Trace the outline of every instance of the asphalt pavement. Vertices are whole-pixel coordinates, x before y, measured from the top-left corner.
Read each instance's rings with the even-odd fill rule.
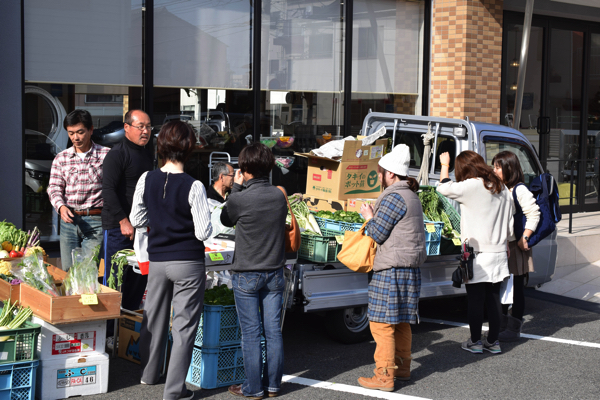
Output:
[[[313,399],[354,400],[381,398],[405,400],[417,398],[428,399],[600,399],[600,304],[572,299],[528,289],[523,333],[527,336],[517,343],[502,344],[502,354],[472,354],[461,349],[460,342],[466,340],[469,335],[466,319],[466,298],[423,300],[420,304],[421,323],[413,327],[413,361],[411,382],[396,382],[394,392],[388,393],[363,389],[357,383],[358,376],[372,376],[375,343],[371,341],[350,345],[339,344],[328,337],[323,326],[323,317],[315,314],[287,313],[283,335],[285,356],[284,381],[279,398],[293,400]],[[87,396],[88,400],[101,399],[162,399],[163,383],[148,387],[139,383],[139,365],[118,358],[111,360],[110,369],[109,392],[101,395]],[[231,400],[236,398],[228,393],[226,387],[212,390],[200,389],[190,385],[198,399]]]

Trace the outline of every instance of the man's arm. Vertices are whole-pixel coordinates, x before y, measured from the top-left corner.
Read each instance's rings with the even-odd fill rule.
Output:
[[[66,183],[61,162],[62,157],[56,157],[53,161],[51,169],[51,174],[47,191],[51,203],[64,222],[68,223],[72,223],[73,214],[69,209],[66,204],[65,192],[66,188]]]
[[[105,157],[103,165],[103,179],[102,194],[105,206],[108,205],[108,211],[113,218],[119,221],[121,229],[121,233],[133,240],[134,230],[120,202],[117,194],[118,186],[124,174],[121,154],[117,151],[110,151]]]

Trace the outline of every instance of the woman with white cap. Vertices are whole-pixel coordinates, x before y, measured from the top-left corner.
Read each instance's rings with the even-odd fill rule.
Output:
[[[426,254],[424,224],[422,207],[416,192],[420,186],[414,178],[408,177],[410,158],[409,148],[401,143],[379,161],[378,176],[384,190],[377,200],[374,207],[363,205],[359,211],[369,221],[366,226],[369,236],[373,238],[378,245],[369,285],[368,315],[371,331],[376,343],[374,376],[370,378],[362,377],[358,379],[359,384],[365,388],[389,391],[394,391],[394,379],[410,380],[411,347],[412,337],[410,324],[418,323],[418,303],[420,294],[421,278],[420,266],[426,261]]]

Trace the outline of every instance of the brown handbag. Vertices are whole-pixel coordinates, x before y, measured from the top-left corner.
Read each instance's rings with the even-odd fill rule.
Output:
[[[292,211],[285,189],[281,186],[277,186],[283,193],[285,198],[292,221],[291,222],[291,226],[285,223],[285,253],[293,253],[298,251],[300,247],[301,241],[301,234],[299,226],[297,221]]]

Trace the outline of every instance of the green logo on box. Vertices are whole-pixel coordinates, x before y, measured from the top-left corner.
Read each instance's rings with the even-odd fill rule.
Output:
[[[369,187],[373,187],[377,184],[378,180],[377,172],[373,170],[373,171],[370,172],[367,178],[367,183]]]

